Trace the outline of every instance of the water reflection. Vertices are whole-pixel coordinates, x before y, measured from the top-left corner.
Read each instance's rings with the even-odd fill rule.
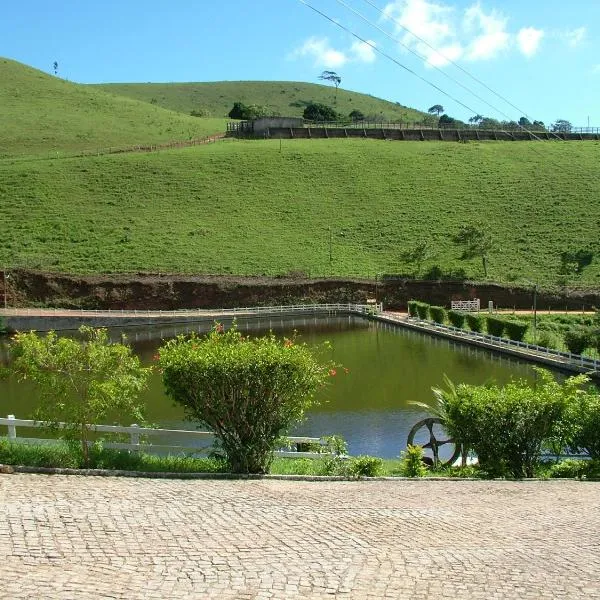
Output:
[[[244,332],[259,333],[271,330],[278,335],[291,335],[295,329],[303,342],[317,345],[328,339],[333,346],[326,356],[350,370],[346,376],[342,370],[320,394],[321,405],[311,411],[306,420],[292,433],[315,436],[337,433],[346,437],[352,454],[371,454],[387,457],[397,456],[405,444],[408,433],[413,424],[425,416],[410,405],[410,401],[432,402],[431,386],[442,386],[444,373],[456,382],[480,384],[493,378],[502,384],[514,376],[533,380],[534,372],[530,364],[511,357],[495,355],[484,349],[458,344],[450,340],[430,336],[390,324],[370,321],[355,316],[322,317],[318,316],[268,317],[237,320],[239,329]],[[111,330],[111,337],[118,341],[124,333],[143,363],[149,364],[163,340],[182,334],[205,333],[212,325],[212,320],[199,323],[190,323]],[[194,424],[183,421],[183,410],[165,397],[159,373],[153,373],[144,397],[148,407],[148,420],[163,427],[194,429]],[[14,413],[21,418],[29,417],[35,406],[33,395],[28,387],[9,379],[0,383],[0,414]],[[227,327],[232,320],[223,318],[223,322]]]

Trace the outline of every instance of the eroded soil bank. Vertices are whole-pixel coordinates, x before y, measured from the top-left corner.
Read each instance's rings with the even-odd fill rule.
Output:
[[[159,275],[146,274],[82,276],[21,270],[9,272],[6,297],[8,307],[41,307],[107,309],[170,310],[188,308],[202,309],[304,303],[351,302],[364,303],[369,298],[376,298],[387,309],[404,310],[409,299],[418,299],[440,305],[449,305],[450,300],[479,298],[484,309],[490,300],[499,308],[531,309],[534,301],[532,288],[458,281],[428,281],[403,279],[385,280],[303,279],[221,276]],[[558,290],[539,290],[537,294],[537,306],[539,310],[579,310],[600,307],[600,290]],[[0,282],[0,294],[4,295],[3,278]]]

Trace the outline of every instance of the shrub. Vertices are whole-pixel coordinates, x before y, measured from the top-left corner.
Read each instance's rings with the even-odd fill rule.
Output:
[[[588,392],[579,394],[573,404],[571,416],[574,427],[574,431],[571,444],[573,450],[582,451],[586,452],[592,459],[600,459],[600,394],[589,391]]]
[[[329,365],[321,364],[305,344],[298,344],[291,340],[278,341],[272,334],[257,338],[244,337],[233,327],[225,332],[220,324],[216,324],[212,331],[203,338],[193,337],[186,339],[182,336],[168,342],[160,349],[159,361],[167,394],[184,408],[187,417],[212,429],[232,471],[238,473],[267,473],[280,439],[293,423],[303,418],[305,411],[316,403],[314,395],[330,374]]]
[[[511,320],[505,322],[504,327],[506,333],[511,340],[518,341],[523,341],[526,333],[529,326],[529,323],[521,321]]]
[[[429,312],[432,320],[437,323],[442,324],[446,321],[446,311],[443,307],[437,306],[429,306]]]
[[[483,324],[484,320],[482,315],[474,313],[466,313],[466,320],[467,324],[472,331],[477,332],[481,332],[483,328]]]
[[[560,341],[556,334],[549,330],[541,330],[543,331],[538,331],[535,343],[539,346],[545,348],[556,349],[560,346]]]
[[[423,461],[423,448],[418,445],[408,445],[404,451],[401,454],[402,461],[401,466],[401,472],[404,477],[422,477],[426,475],[427,469]]]
[[[473,450],[477,455],[482,469],[492,476],[532,477],[539,459],[542,445],[552,439],[569,437],[564,430],[564,417],[580,386],[588,380],[584,375],[568,378],[563,385],[556,382],[549,373],[541,369],[537,369],[539,379],[533,389],[527,381],[514,381],[501,388],[496,385],[476,386],[461,384],[455,387],[455,393],[448,393],[445,397],[445,427],[455,442]]]
[[[337,121],[339,117],[338,113],[332,107],[319,103],[310,103],[305,107],[303,114],[304,119],[315,121]]]
[[[584,350],[592,344],[592,336],[590,328],[580,327],[575,327],[567,330],[564,334],[564,341],[570,353],[581,355],[584,351]]]
[[[33,332],[14,335],[12,351],[15,358],[12,367],[18,379],[31,381],[38,391],[40,402],[35,418],[60,432],[61,436],[70,441],[76,441],[80,444],[84,461],[88,462],[91,425],[101,423],[107,416],[117,414],[121,417],[128,415],[140,425],[143,421],[143,405],[138,398],[140,391],[144,388],[151,369],[142,367],[139,358],[132,354],[131,348],[123,344],[111,342],[105,329],[93,329],[85,326],[80,328],[82,340],[57,336],[53,331],[42,337]],[[63,428],[57,429],[60,421],[68,424]]]
[[[504,321],[495,317],[488,316],[486,317],[487,329],[488,334],[498,337],[501,337],[503,333],[505,325]]]
[[[448,319],[453,326],[457,328],[463,328],[464,326],[466,316],[464,312],[460,311],[452,310],[448,310]]]
[[[419,302],[415,300],[412,300],[408,301],[408,313],[410,317],[417,317],[418,315],[418,311],[417,309]]]
[[[349,464],[349,472],[352,476],[359,477],[375,477],[380,476],[383,472],[383,460],[380,458],[371,456],[361,455],[352,459]]]
[[[417,307],[416,305],[418,317],[422,320],[427,320],[429,315],[429,311],[430,305],[426,303],[422,302],[418,302]]]
[[[586,461],[574,459],[565,459],[555,464],[550,467],[550,477],[555,478],[580,478],[584,476],[586,471]]]

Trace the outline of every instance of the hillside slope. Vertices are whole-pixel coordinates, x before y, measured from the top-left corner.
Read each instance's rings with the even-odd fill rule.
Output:
[[[305,106],[312,101],[334,106],[337,111],[346,115],[356,108],[366,114],[390,120],[420,121],[424,116],[422,112],[364,94],[341,89],[337,90],[337,101],[334,101],[335,89],[330,86],[297,82],[243,81],[226,81],[224,82],[186,83],[105,84],[94,86],[90,86],[187,114],[193,111],[203,111],[214,117],[226,117],[235,102],[239,101],[245,104],[255,104],[268,107],[273,113],[283,116],[302,116]]]
[[[260,274],[275,275],[298,270],[314,275],[371,276],[384,272],[412,273],[413,267],[401,255],[418,241],[429,241],[432,252],[421,272],[437,267],[447,274],[463,270],[468,277],[482,278],[481,260],[460,261],[461,250],[450,241],[460,224],[482,218],[492,226],[494,244],[489,257],[489,278],[499,281],[533,281],[540,284],[558,281],[561,251],[591,250],[596,258],[574,281],[597,286],[600,282],[600,181],[595,174],[600,155],[600,142],[500,142],[457,144],[441,142],[391,142],[359,140],[285,140],[280,148],[279,141],[228,141],[208,146],[149,154],[130,154],[45,161],[3,161],[0,165],[0,264],[69,272],[152,272]]]
[[[120,98],[101,90],[68,82],[6,58],[0,59],[0,157],[43,154],[53,156],[57,153],[92,150],[114,146],[122,147],[134,145],[165,142],[205,136],[225,129],[225,119],[200,119],[176,113],[129,98]]]

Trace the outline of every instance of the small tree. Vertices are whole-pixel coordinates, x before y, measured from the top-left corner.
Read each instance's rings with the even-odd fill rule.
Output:
[[[332,108],[326,105],[318,103],[311,103],[306,106],[303,113],[303,117],[308,120],[317,121],[337,121],[339,117],[338,113]]]
[[[487,262],[490,251],[493,245],[491,234],[485,224],[481,223],[476,223],[462,226],[453,238],[453,242],[462,247],[463,251],[461,257],[464,260],[480,257],[483,265],[484,277],[487,277]]]
[[[413,275],[415,278],[419,276],[423,264],[432,254],[430,246],[428,241],[424,240],[419,242],[418,242],[406,250],[401,255],[401,259],[405,262],[414,265],[414,270]]]
[[[427,112],[431,114],[435,114],[439,117],[444,111],[444,107],[439,104],[437,104],[430,107]]]
[[[469,123],[476,125],[480,124],[483,120],[484,118],[482,115],[478,114],[475,115],[469,118]]]
[[[363,121],[365,120],[365,116],[362,111],[358,110],[359,109],[355,109],[349,113],[349,117],[355,122],[359,121]]]
[[[337,101],[337,91],[341,83],[342,79],[335,71],[329,71],[325,70],[327,71],[323,71],[319,77],[319,79],[331,82],[335,87],[334,103],[338,102]]]
[[[319,362],[307,346],[290,340],[279,341],[272,334],[258,338],[244,337],[233,327],[225,333],[218,323],[209,335],[201,339],[194,336],[188,339],[182,337],[169,341],[161,348],[159,364],[163,370],[163,379],[167,393],[173,400],[183,406],[187,417],[209,427],[213,431],[226,455],[231,471],[238,473],[267,473],[280,437],[286,433],[291,425],[303,418],[306,410],[316,403],[314,396],[316,391],[335,370]]]
[[[551,131],[555,132],[566,133],[570,133],[572,130],[572,124],[568,120],[562,119],[558,119],[551,127]]]
[[[45,423],[55,429],[60,421],[68,424],[62,431],[67,440],[77,440],[81,445],[84,461],[87,465],[89,457],[90,426],[117,412],[128,414],[138,422],[143,420],[143,407],[137,397],[145,385],[150,369],[142,367],[139,358],[132,354],[131,348],[121,343],[111,343],[106,330],[83,327],[79,330],[84,338],[80,340],[58,336],[52,331],[43,337],[34,333],[18,333],[13,339],[12,352],[14,356],[13,369],[19,379],[32,381],[40,396],[40,403],[35,415],[35,419]]]
[[[59,66],[57,61],[54,61],[53,63],[53,67],[54,75],[57,76],[58,68]]]

